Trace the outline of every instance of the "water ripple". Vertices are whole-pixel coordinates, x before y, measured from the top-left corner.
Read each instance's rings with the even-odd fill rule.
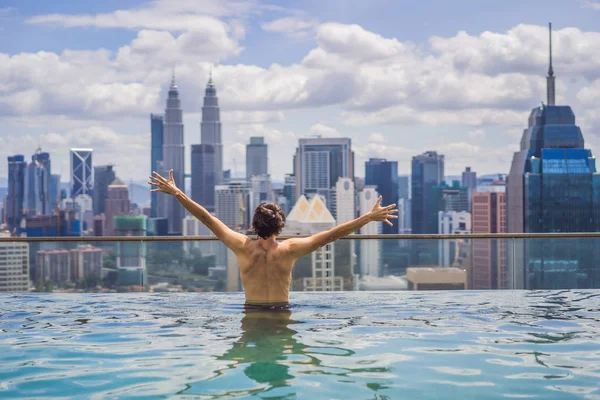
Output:
[[[201,293],[56,295],[52,294],[0,295],[0,398],[183,398],[222,399],[254,396],[274,398],[388,399],[395,398],[449,399],[516,398],[560,399],[567,398],[600,399],[600,292],[596,291],[468,292],[367,292],[308,294],[292,293],[292,313],[242,313],[242,294]]]

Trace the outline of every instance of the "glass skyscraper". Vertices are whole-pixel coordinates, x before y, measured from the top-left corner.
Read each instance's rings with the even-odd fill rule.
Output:
[[[200,204],[212,213],[215,209],[215,188],[217,177],[215,168],[215,149],[214,145],[206,144],[197,144],[191,146],[191,198],[196,202]]]
[[[529,125],[523,132],[520,151],[515,153],[507,183],[507,218],[508,232],[536,233],[541,232],[600,232],[600,176],[596,170],[595,160],[590,150],[586,149],[581,129],[575,124],[575,116],[570,106],[554,106],[553,70],[550,63],[548,78],[548,104],[531,110]],[[519,241],[515,246],[516,257],[508,257],[510,268],[515,278],[512,286],[532,289],[582,288],[600,287],[600,270],[594,268],[600,258],[600,249],[590,240],[559,240],[535,240]]]
[[[163,160],[164,130],[164,118],[162,115],[152,114],[150,115],[151,123],[151,171],[149,172],[155,171],[160,173],[159,162]],[[158,192],[151,192],[151,217],[155,219],[158,215]]]
[[[116,178],[115,173],[113,169],[113,165],[106,165],[94,167],[94,180],[93,203],[94,215],[99,215],[105,212],[105,207],[108,196],[108,188]]]
[[[10,233],[16,230],[18,233],[23,216],[24,200],[25,178],[27,163],[26,163],[23,155],[8,156],[8,192],[6,198],[6,204],[4,205],[6,212],[6,219]]]
[[[90,195],[92,192],[92,157],[93,149],[70,149],[71,173],[71,198],[74,198],[80,194],[86,194]]]
[[[264,137],[250,137],[250,143],[246,145],[246,176],[248,180],[253,176],[264,175],[268,175],[268,146],[264,142]]]
[[[365,185],[377,187],[377,191],[382,197],[382,205],[397,203],[398,199],[398,168],[397,161],[388,161],[384,159],[372,158],[365,162]],[[393,226],[383,223],[382,234],[398,234],[398,221],[395,219],[391,219]]]

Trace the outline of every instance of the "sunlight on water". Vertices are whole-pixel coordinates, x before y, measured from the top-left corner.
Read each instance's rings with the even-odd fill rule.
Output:
[[[292,313],[242,313],[242,294],[161,294],[85,295],[27,294],[0,297],[0,398],[34,398],[71,396],[75,398],[188,398],[211,399],[257,397],[264,398],[393,399],[398,398],[447,399],[518,398],[555,399],[575,398],[600,399],[600,293],[594,291],[525,292],[492,292],[391,293],[369,292],[306,294],[292,293]]]

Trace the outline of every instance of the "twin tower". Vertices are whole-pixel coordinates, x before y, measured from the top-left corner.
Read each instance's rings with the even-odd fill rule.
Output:
[[[205,92],[200,128],[201,132],[201,144],[192,145],[192,198],[204,206],[210,211],[214,211],[215,199],[214,193],[215,185],[223,183],[223,151],[220,114],[216,89],[211,74]],[[185,154],[183,113],[177,85],[173,76],[169,90],[164,116],[151,114],[152,149],[151,154],[151,169],[166,176],[169,170],[173,169],[173,176],[176,184],[181,188],[185,188]],[[183,206],[172,196],[162,196],[155,192],[151,196],[151,217],[156,218],[166,218],[168,222],[168,229],[169,235],[181,235],[185,213]]]

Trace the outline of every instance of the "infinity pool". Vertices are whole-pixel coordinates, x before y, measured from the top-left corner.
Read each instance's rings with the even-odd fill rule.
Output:
[[[279,399],[472,399],[515,398],[562,399],[600,399],[600,291],[520,292],[497,291],[491,292],[358,292],[310,294],[292,293],[292,313],[242,313],[242,294],[133,294],[82,295],[32,294],[0,296],[0,398],[154,398],[209,399],[250,398]]]

